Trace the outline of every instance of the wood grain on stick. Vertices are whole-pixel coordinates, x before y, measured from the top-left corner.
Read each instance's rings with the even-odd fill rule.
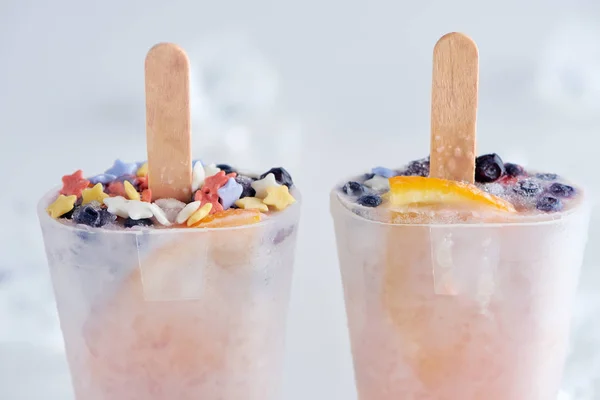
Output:
[[[176,45],[168,43],[162,43],[155,46],[148,52],[145,63],[146,117],[146,124],[148,163],[149,170],[148,174],[149,186],[152,191],[154,198],[174,198],[187,203],[191,198],[192,171],[191,148],[190,100],[189,87],[189,60],[184,51]]]
[[[432,177],[474,183],[476,148],[476,124],[478,77],[478,48],[472,39],[460,33],[449,33],[441,38],[434,47],[433,62],[431,128],[430,175]]]

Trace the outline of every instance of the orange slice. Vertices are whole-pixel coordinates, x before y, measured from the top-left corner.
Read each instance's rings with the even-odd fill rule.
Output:
[[[193,226],[199,228],[218,228],[233,227],[254,224],[260,222],[262,219],[262,215],[259,210],[253,209],[230,209],[213,214],[206,217],[199,223]]]
[[[471,184],[443,179],[417,176],[397,176],[389,179],[390,187],[390,191],[387,196],[392,206],[427,205],[443,204],[446,205],[466,205],[473,206],[477,205],[508,212],[516,212],[515,208],[510,202],[488,193]]]

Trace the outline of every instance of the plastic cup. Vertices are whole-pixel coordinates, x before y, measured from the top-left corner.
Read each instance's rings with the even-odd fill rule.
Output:
[[[300,207],[298,203],[258,224],[227,228],[127,230],[90,229],[66,225],[50,218],[44,210],[57,193],[53,191],[41,200],[38,209],[75,395],[78,400],[161,400],[165,399],[190,400],[253,400],[278,399],[281,382],[285,327]]]
[[[333,190],[331,200],[353,357],[356,383],[360,400],[557,400],[567,349],[572,306],[587,237],[588,208],[583,204],[553,220],[517,223],[453,224],[387,224],[362,218],[343,206]]]

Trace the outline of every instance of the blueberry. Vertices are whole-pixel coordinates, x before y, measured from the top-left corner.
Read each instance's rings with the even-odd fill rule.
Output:
[[[98,227],[100,224],[100,209],[88,204],[77,209],[74,213],[72,218],[75,223],[87,225],[91,227]]]
[[[505,168],[505,171],[508,176],[515,177],[525,175],[525,172],[523,167],[519,165],[511,163],[506,163],[504,164]]]
[[[541,192],[542,188],[536,181],[528,180],[523,180],[519,181],[513,189],[517,193],[523,196],[527,197],[531,197]]]
[[[410,162],[407,168],[403,173],[403,175],[414,176],[418,176],[427,177],[429,174],[430,166],[429,157],[423,159]]]
[[[380,196],[373,194],[368,194],[362,196],[358,198],[357,203],[363,206],[370,207],[375,207],[379,206],[382,202],[382,200]]]
[[[364,174],[364,180],[369,180],[373,178],[376,175],[373,173],[368,173]]]
[[[493,182],[497,180],[505,174],[505,167],[503,161],[497,154],[493,153],[477,157],[476,161],[475,172],[475,181],[481,183],[486,183]]]
[[[549,192],[554,195],[559,197],[568,198],[573,196],[575,192],[575,189],[571,186],[559,183],[553,183],[553,184],[549,186],[548,191]]]
[[[235,181],[242,186],[243,190],[241,195],[240,198],[249,197],[253,197],[256,195],[256,191],[251,187],[251,183],[255,180],[247,176],[239,175],[235,177]]]
[[[124,220],[124,224],[123,222],[125,228],[131,228],[137,226],[152,226],[153,224],[152,220],[148,218],[147,219],[143,219],[135,220],[128,217]]]
[[[357,182],[353,181],[348,181],[342,188],[342,189],[347,195],[354,196],[359,196],[365,193],[365,187],[361,184]]]
[[[539,179],[546,181],[552,181],[557,179],[557,174],[549,173],[539,173],[535,176]]]
[[[293,187],[293,182],[291,176],[288,171],[281,167],[275,167],[264,173],[260,176],[260,180],[270,173],[273,173],[277,182],[280,184],[285,185],[289,188]]]
[[[108,224],[113,223],[117,220],[117,216],[111,213],[104,209],[103,208],[100,212],[100,219],[98,227],[104,226]]]
[[[236,172],[236,170],[229,165],[227,164],[217,164],[216,167],[220,169],[226,173],[227,174],[234,172]]]
[[[555,197],[547,195],[545,195],[539,198],[536,205],[537,210],[548,212],[559,211],[562,209],[562,204],[561,200]]]

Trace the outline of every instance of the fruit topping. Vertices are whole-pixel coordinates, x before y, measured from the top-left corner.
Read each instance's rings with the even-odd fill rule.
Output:
[[[493,182],[497,180],[505,174],[505,168],[504,164],[502,160],[497,154],[493,153],[493,154],[482,155],[476,159],[475,177],[475,181],[481,183],[486,183]]]

